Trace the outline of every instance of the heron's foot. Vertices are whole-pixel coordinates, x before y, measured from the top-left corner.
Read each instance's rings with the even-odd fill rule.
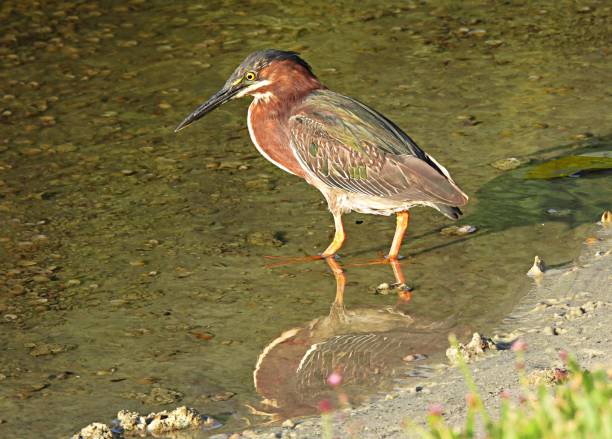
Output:
[[[335,255],[325,256],[323,254],[319,255],[310,255],[293,257],[279,256],[265,256],[266,259],[274,260],[277,261],[265,265],[265,268],[276,268],[286,266],[302,264],[326,259],[328,257],[336,257]]]
[[[265,425],[276,422],[282,419],[280,414],[273,412],[269,412],[260,410],[256,408],[249,404],[244,403],[250,414],[264,417],[268,418],[268,421],[264,421],[262,425]]]
[[[404,283],[397,283],[392,285],[396,290],[397,291],[398,299],[401,302],[406,303],[410,301],[411,301],[413,288],[412,288]]]

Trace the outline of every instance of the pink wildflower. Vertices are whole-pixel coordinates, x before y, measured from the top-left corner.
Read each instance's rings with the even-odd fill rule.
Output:
[[[319,401],[319,408],[320,412],[324,414],[328,413],[332,411],[332,405],[330,401],[331,400],[326,399]]]
[[[527,350],[527,343],[520,339],[517,339],[512,345],[512,347],[511,347],[514,352],[523,352]]]
[[[429,415],[432,416],[437,416],[435,417],[441,416],[443,412],[443,408],[441,404],[431,404],[429,408]]]
[[[333,387],[335,387],[339,386],[342,382],[342,376],[341,374],[337,372],[332,372],[327,378],[327,384]]]

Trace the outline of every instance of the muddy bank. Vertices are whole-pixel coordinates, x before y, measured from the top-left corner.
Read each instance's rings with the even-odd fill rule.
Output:
[[[598,226],[584,242],[581,256],[571,264],[558,268],[549,268],[543,275],[534,277],[533,286],[522,302],[503,323],[491,338],[503,347],[497,350],[485,348],[484,353],[470,357],[470,367],[481,392],[485,404],[494,414],[498,408],[502,390],[518,395],[518,376],[514,365],[517,357],[510,349],[503,349],[504,342],[520,339],[527,343],[526,372],[532,384],[554,380],[555,369],[564,367],[558,353],[564,350],[574,355],[583,367],[592,368],[600,366],[609,367],[612,361],[612,322],[609,318],[612,298],[612,228]],[[403,422],[408,418],[422,424],[431,405],[442,404],[444,417],[452,423],[461,424],[464,418],[467,387],[458,369],[444,366],[434,375],[408,387],[399,387],[381,399],[368,405],[334,413],[334,437],[386,438],[404,438]],[[221,434],[212,436],[217,439],[232,437],[265,438],[274,437],[308,438],[321,436],[321,418],[293,419],[280,426],[259,430],[249,430],[231,435]]]

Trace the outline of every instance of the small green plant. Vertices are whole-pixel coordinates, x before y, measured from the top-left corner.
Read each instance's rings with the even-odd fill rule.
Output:
[[[488,413],[477,390],[472,374],[462,358],[458,361],[470,392],[466,397],[467,407],[466,423],[461,427],[455,428],[448,425],[442,417],[442,406],[431,407],[428,417],[428,430],[409,423],[409,429],[427,439],[465,439],[485,436],[492,439],[532,439],[612,438],[612,373],[601,370],[594,372],[581,369],[576,361],[563,352],[560,357],[566,363],[567,371],[559,371],[557,378],[558,384],[551,389],[541,384],[536,390],[530,390],[524,370],[524,353],[526,346],[524,342],[518,341],[512,346],[517,355],[517,365],[521,387],[521,392],[515,401],[508,392],[501,392],[501,408],[499,418],[494,421]],[[482,426],[481,430],[476,430],[476,417],[481,418]],[[451,336],[451,344],[457,347],[457,340]]]

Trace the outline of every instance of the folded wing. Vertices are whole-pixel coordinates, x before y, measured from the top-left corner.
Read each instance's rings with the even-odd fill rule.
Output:
[[[289,121],[291,145],[297,158],[309,173],[329,186],[350,192],[402,201],[442,203],[454,206],[461,206],[467,203],[468,198],[454,182],[446,170],[422,150],[399,128],[383,116],[361,103],[352,99],[327,90],[321,90],[312,94],[295,109]]]

